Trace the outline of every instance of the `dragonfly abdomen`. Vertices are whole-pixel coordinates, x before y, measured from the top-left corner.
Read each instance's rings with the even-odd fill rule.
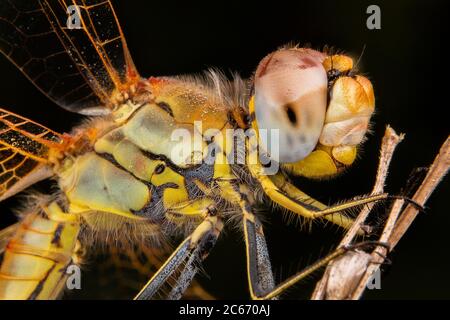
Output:
[[[35,212],[29,213],[20,224],[16,232],[7,245],[0,270],[0,299],[54,299],[60,296],[65,286],[67,268],[72,262],[79,230],[79,223],[74,216],[63,213],[57,204],[54,202],[42,208],[36,208]]]

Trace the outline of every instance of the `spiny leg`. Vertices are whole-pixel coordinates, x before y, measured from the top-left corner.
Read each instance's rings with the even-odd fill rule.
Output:
[[[167,298],[169,300],[178,300],[182,298],[182,296],[191,283],[199,268],[198,263],[202,256],[201,252],[204,248],[199,245],[189,257],[186,265],[181,272],[181,274],[177,280],[175,285],[170,292]]]
[[[267,247],[261,224],[252,211],[252,206],[248,196],[250,192],[245,185],[239,185],[234,181],[229,181],[219,180],[218,183],[221,189],[222,193],[228,201],[238,203],[243,215],[243,224],[245,236],[248,278],[251,298],[257,300],[273,299],[282,293],[287,289],[309,275],[325,266],[332,260],[344,254],[350,248],[342,247],[337,249],[327,256],[279,284],[275,286]],[[365,243],[355,245],[359,248],[366,244]]]
[[[273,290],[275,284],[267,246],[265,239],[262,225],[259,219],[254,215],[251,201],[249,197],[250,191],[246,185],[240,184],[235,180],[219,180],[217,182],[220,187],[222,196],[231,203],[238,203],[242,214],[242,221],[244,229],[245,241],[247,249],[247,261],[252,260],[251,264],[247,263],[247,270],[249,277],[249,286],[251,287],[253,283],[258,283],[258,288],[265,291]],[[249,244],[253,250],[248,250]],[[252,272],[249,271],[252,267]]]
[[[275,286],[275,282],[273,278],[273,274],[268,251],[266,241],[264,236],[262,224],[253,213],[246,212],[248,213],[244,213],[243,222],[246,246],[247,266],[247,273],[250,288],[254,286],[253,284],[257,283],[256,290],[258,292],[272,291]]]
[[[214,245],[222,229],[223,224],[220,218],[216,216],[208,216],[193,232],[193,233],[184,240],[160,268],[153,276],[135,298],[139,300],[147,300],[152,298],[157,292],[167,281],[172,274],[186,261],[186,264],[175,286],[169,294],[169,298],[180,298],[185,290],[192,280],[196,273],[198,268],[195,264],[205,259],[211,249]]]
[[[406,197],[400,196],[392,196],[386,193],[364,196],[360,198],[331,206],[325,206],[314,199],[314,203],[310,204],[299,201],[294,198],[275,184],[273,179],[279,180],[281,184],[286,184],[285,181],[280,181],[280,177],[284,179],[279,173],[268,175],[266,170],[259,161],[258,144],[254,137],[250,137],[246,142],[246,160],[247,166],[252,177],[256,179],[260,184],[264,192],[272,201],[297,214],[311,219],[322,218],[326,218],[334,223],[347,229],[353,224],[353,220],[348,218],[341,214],[337,215],[333,219],[333,215],[345,210],[362,206],[362,205],[388,199],[396,199],[401,198],[421,210],[424,210],[421,205]],[[287,185],[291,192],[303,195],[303,193],[292,185]]]
[[[259,282],[259,278],[257,273],[258,267],[258,262],[254,258],[255,256],[259,256],[258,247],[256,246],[250,241],[248,236],[245,237],[246,245],[247,266],[251,299],[255,300],[261,300],[274,299],[298,282],[308,277],[308,276],[326,266],[331,261],[337,258],[352,248],[338,248],[327,256],[323,258],[294,275],[290,277],[286,280],[268,290]],[[366,243],[362,243],[362,245],[366,246]]]
[[[288,182],[286,180],[282,175],[278,174],[271,177],[272,180],[282,179],[277,181],[285,186],[281,188],[292,201],[299,196],[306,196],[308,200],[305,204],[300,201],[300,204],[307,207],[310,206],[309,211],[310,216],[305,215],[306,217],[313,218],[325,218],[333,222],[346,228],[350,227],[353,222],[353,220],[337,212],[349,209],[356,208],[368,203],[382,201],[384,200],[401,199],[415,207],[422,212],[425,209],[420,204],[409,198],[401,195],[390,195],[386,193],[363,196],[359,198],[330,206],[326,206],[318,201],[310,197]],[[336,218],[332,217],[336,214]],[[294,199],[292,199],[293,195]]]
[[[261,223],[252,212],[252,207],[247,198],[242,192],[239,192],[240,199],[239,204],[243,213],[243,223],[245,238],[247,265],[247,270],[248,280],[251,298],[254,300],[274,299],[292,285],[304,278],[316,270],[328,264],[328,262],[342,254],[344,250],[337,250],[327,257],[288,279],[276,286],[273,277],[268,250]]]
[[[337,249],[327,256],[275,286],[271,270],[269,256],[267,249],[266,241],[263,233],[261,224],[250,211],[247,209],[242,211],[244,212],[244,217],[243,221],[244,225],[247,263],[247,269],[249,284],[251,298],[254,300],[264,300],[277,298],[281,294],[296,283],[307,277],[314,272],[324,267],[332,260],[340,256],[352,248],[361,248],[367,245],[373,245],[377,243],[365,242],[357,244],[353,247],[342,247]],[[250,204],[246,203],[242,208],[250,208]]]
[[[270,179],[275,185],[278,188],[288,197],[297,202],[302,206],[308,208],[312,211],[317,211],[314,213],[318,214],[322,209],[322,213],[327,211],[323,211],[325,210],[331,208],[313,198],[300,190],[295,186],[287,180],[287,178],[280,173],[270,177]],[[326,219],[335,224],[345,228],[349,228],[353,224],[353,219],[340,212],[336,212],[331,214],[326,213],[322,215],[324,219]]]
[[[344,215],[338,213],[345,210],[361,206],[365,204],[390,198],[387,193],[368,196],[327,207],[321,204],[317,201],[313,203],[308,203],[298,200],[276,185],[272,179],[278,180],[279,183],[284,183],[279,180],[281,176],[269,176],[264,174],[264,169],[259,162],[255,164],[249,163],[248,167],[252,176],[259,182],[264,192],[272,201],[293,212],[294,213],[310,219],[322,218],[326,218],[338,225],[345,228],[349,228],[354,221]],[[250,155],[256,151],[251,149],[250,147],[249,152]],[[289,186],[290,190],[293,190],[293,185]],[[256,159],[254,155],[252,159]]]

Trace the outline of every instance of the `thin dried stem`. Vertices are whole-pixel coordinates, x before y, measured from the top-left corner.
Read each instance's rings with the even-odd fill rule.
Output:
[[[386,178],[388,173],[388,169],[397,145],[403,140],[404,136],[403,134],[397,135],[395,131],[389,126],[387,126],[383,137],[378,168],[374,186],[372,190],[371,195],[383,193]],[[351,244],[361,229],[371,210],[374,204],[369,204],[362,209],[351,228],[347,232],[339,245],[339,247],[347,246]],[[325,298],[327,287],[327,279],[329,279],[332,263],[327,268],[322,278],[318,283],[312,296],[312,300],[316,300]]]
[[[402,214],[401,211],[405,200],[397,200],[391,210],[389,217],[382,235],[379,242],[388,242],[391,252],[406,232],[418,214],[419,210],[414,206],[408,204]],[[450,138],[447,138],[430,168],[426,176],[413,197],[415,202],[423,206],[437,186],[446,174],[450,165]],[[384,257],[387,253],[387,249],[383,247],[377,247],[372,254],[372,263],[367,269],[359,284],[351,298],[354,299],[359,299],[365,290],[367,284],[371,277],[378,269],[380,264],[384,262]]]
[[[413,197],[413,200],[422,205],[424,205],[434,190],[441,181],[448,171],[450,164],[450,138],[449,136],[442,146],[439,153],[434,161],[422,183]],[[397,223],[394,231],[389,240],[392,249],[398,242],[405,233],[418,214],[417,208],[409,204],[400,217]]]
[[[380,158],[375,183],[371,195],[379,194],[384,192],[385,181],[387,177],[389,166],[395,150],[398,145],[404,138],[404,134],[397,135],[395,131],[390,126],[386,126],[385,134],[382,140],[382,144],[380,154]],[[371,203],[363,208],[353,224],[344,237],[339,246],[345,246],[351,244],[354,239],[367,218],[375,203]]]
[[[341,258],[331,262],[327,268],[323,277],[317,285],[311,299],[359,299],[365,290],[368,282],[384,261],[389,249],[383,246],[377,246],[370,255],[362,251],[349,252]],[[409,203],[403,211],[404,199],[397,199],[391,209],[383,231],[379,239],[380,243],[388,243],[390,252],[408,229],[418,214],[418,208]],[[414,201],[423,206],[433,191],[448,171],[450,164],[450,141],[448,137],[430,168],[427,175],[413,197]],[[382,145],[380,162],[373,192],[382,192],[390,160],[395,147],[403,137],[398,135],[388,126]],[[363,208],[355,223],[343,239],[339,246],[352,244],[358,230],[369,214],[371,208]],[[335,270],[340,270],[346,277],[336,276]]]
[[[371,255],[371,263],[369,264],[358,285],[350,297],[350,299],[355,300],[360,298],[364,292],[366,288],[369,281],[384,261],[386,256],[388,253],[387,247],[377,246],[374,250]],[[400,199],[395,201],[390,213],[381,237],[380,238],[380,242],[387,243],[393,231],[398,217],[402,209],[405,200]]]

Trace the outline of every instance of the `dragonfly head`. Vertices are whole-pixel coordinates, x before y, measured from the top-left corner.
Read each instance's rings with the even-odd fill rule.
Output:
[[[261,147],[268,152],[274,148],[278,148],[279,162],[284,163],[295,162],[304,158],[313,151],[319,140],[324,123],[327,104],[327,73],[322,65],[325,55],[317,51],[310,49],[288,48],[290,49],[281,49],[270,54],[261,61],[256,71],[254,81],[254,105],[255,119],[259,133]],[[278,129],[278,138],[274,139],[269,131]]]
[[[279,162],[291,167],[302,168],[302,175],[313,177],[320,177],[333,175],[352,163],[356,159],[357,145],[363,141],[368,129],[371,116],[374,110],[375,102],[372,85],[368,79],[355,73],[352,58],[345,55],[328,55],[311,49],[299,48],[284,48],[270,54],[261,61],[254,76],[254,94],[251,107],[259,134],[259,141],[261,148],[270,155],[276,147]],[[267,132],[276,129],[279,135],[272,136]]]

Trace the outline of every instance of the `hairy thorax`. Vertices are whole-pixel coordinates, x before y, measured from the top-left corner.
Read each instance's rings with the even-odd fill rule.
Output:
[[[198,198],[205,194],[205,190],[210,190],[215,167],[204,162],[207,153],[198,154],[197,150],[208,150],[209,143],[201,138],[195,141],[194,136],[213,135],[230,127],[229,118],[229,107],[211,91],[193,81],[186,81],[175,79],[151,79],[147,82],[152,93],[150,100],[136,103],[130,101],[120,107],[108,118],[110,122],[109,130],[95,138],[90,149],[86,152],[73,157],[66,157],[58,169],[59,185],[67,200],[70,212],[87,217],[96,214],[111,214],[134,221],[144,221],[160,225],[170,222],[178,222],[191,218],[175,215],[170,209]],[[209,141],[213,141],[214,137],[209,137]]]

